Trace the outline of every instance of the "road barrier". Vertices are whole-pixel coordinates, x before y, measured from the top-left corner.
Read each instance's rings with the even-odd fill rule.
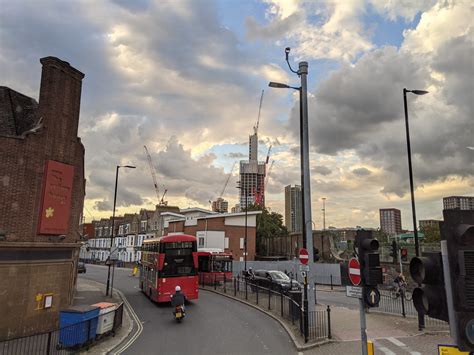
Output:
[[[201,289],[206,289],[229,295],[244,300],[277,317],[286,323],[294,334],[299,335],[304,338],[304,311],[301,305],[302,297],[302,291],[292,291],[284,292],[280,289],[275,289],[263,287],[255,283],[250,279],[239,275],[230,279],[222,278],[215,278],[213,283],[206,282],[200,277],[200,283]],[[330,307],[319,309],[309,312],[308,317],[308,335],[306,338],[311,341],[319,341],[331,338]]]
[[[81,349],[87,348],[97,340],[115,333],[122,326],[123,310],[123,302],[117,308],[109,312],[101,314],[91,319],[66,326],[53,331],[0,341],[0,355],[21,355],[25,354],[32,355],[57,355],[77,353]],[[107,333],[96,335],[98,320],[115,311],[113,325]]]

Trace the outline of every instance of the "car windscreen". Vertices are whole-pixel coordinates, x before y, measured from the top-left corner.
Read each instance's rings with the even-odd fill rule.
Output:
[[[270,271],[269,273],[271,276],[273,280],[282,281],[290,281],[290,278],[284,273],[280,271]]]
[[[194,276],[198,272],[194,266],[193,252],[196,251],[196,243],[190,242],[174,242],[170,243],[160,243],[160,253],[163,253],[165,256],[163,268],[160,272],[160,277]]]

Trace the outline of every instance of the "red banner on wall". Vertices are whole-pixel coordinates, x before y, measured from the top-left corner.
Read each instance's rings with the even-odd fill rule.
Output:
[[[45,173],[43,180],[43,190],[38,229],[38,234],[48,234],[53,235],[66,234],[68,230],[69,224],[70,211],[74,172],[74,166],[51,160],[46,162]]]

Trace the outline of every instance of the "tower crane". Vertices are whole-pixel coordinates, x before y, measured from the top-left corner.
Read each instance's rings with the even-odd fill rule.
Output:
[[[233,171],[237,162],[235,161],[227,178],[224,186],[220,195],[219,196],[221,199],[224,194],[228,184],[231,176],[232,176]]]
[[[262,90],[260,99],[258,115],[256,123],[254,127],[254,133],[256,134],[258,133],[259,123],[261,111],[263,99],[264,94],[264,90]]]
[[[167,192],[167,190],[164,191],[163,195],[160,200],[160,198],[159,189],[156,176],[156,172],[152,161],[151,156],[146,146],[145,144],[144,146],[145,152],[146,154],[149,167],[152,177],[155,191],[159,206],[165,205],[168,203],[163,200]]]
[[[269,185],[268,184],[269,179],[271,172],[272,169],[275,162],[273,159],[268,170],[265,181],[265,186]]]

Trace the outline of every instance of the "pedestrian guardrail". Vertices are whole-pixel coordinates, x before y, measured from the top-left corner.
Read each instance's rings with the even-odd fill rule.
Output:
[[[77,353],[80,349],[89,348],[94,342],[110,335],[114,335],[117,330],[121,327],[123,316],[123,302],[115,309],[109,312],[103,313],[93,318],[73,324],[51,331],[22,337],[0,340],[0,355],[60,355]],[[100,320],[114,312],[113,326],[106,332],[99,334],[97,325]]]
[[[200,285],[201,289],[209,289],[241,299],[253,304],[265,311],[268,312],[284,321],[294,333],[310,341],[319,341],[331,338],[330,307],[319,309],[309,312],[308,317],[308,325],[307,335],[305,338],[304,314],[304,310],[301,305],[302,299],[302,291],[290,291],[284,292],[280,289],[272,289],[261,286],[253,282],[248,278],[239,276],[226,279],[225,275],[215,275],[214,283],[206,279],[200,277]]]
[[[408,295],[404,292],[395,292],[388,290],[380,290],[380,299],[379,306],[370,309],[371,312],[376,312],[396,315],[400,315],[404,317],[418,317],[418,313],[414,306],[410,296],[411,294]],[[449,328],[449,323],[425,315],[425,327],[442,328]]]

